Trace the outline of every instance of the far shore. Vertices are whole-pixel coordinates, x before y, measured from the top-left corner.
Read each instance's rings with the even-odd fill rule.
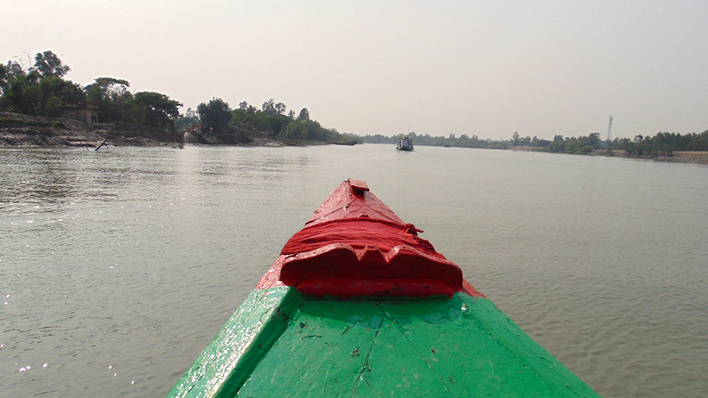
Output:
[[[708,151],[673,151],[671,156],[661,155],[663,156],[633,156],[622,150],[615,150],[599,149],[592,152],[584,156],[599,156],[614,157],[632,159],[650,160],[666,162],[684,163],[708,165]],[[542,150],[542,148],[532,147],[513,147],[512,150],[550,153]]]
[[[197,137],[186,137],[180,133],[174,133],[153,127],[123,123],[97,124],[87,124],[71,119],[34,116],[5,112],[0,112],[0,148],[82,147],[97,147],[103,143],[112,146],[166,146],[178,148],[186,143],[209,146],[217,145],[246,146],[257,146],[320,145],[325,143],[319,142],[285,142],[273,139],[263,133],[230,135],[201,134]],[[601,156],[669,162],[708,165],[708,151],[675,151],[669,156],[633,156],[622,150],[610,150],[602,149],[591,152],[586,156]],[[523,151],[544,152],[540,147],[514,147],[510,150]]]

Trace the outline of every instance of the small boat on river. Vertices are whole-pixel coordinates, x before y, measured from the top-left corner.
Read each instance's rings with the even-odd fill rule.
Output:
[[[405,222],[373,194],[364,181],[350,179],[339,184],[301,229],[286,243],[279,256],[246,299],[169,393],[169,397],[371,397],[386,396],[467,397],[599,397],[593,390],[530,337],[464,278],[460,268],[435,250],[430,242],[420,237],[421,230]]]
[[[406,151],[413,151],[414,147],[413,146],[412,140],[410,137],[407,136],[399,138],[396,148],[397,150]]]

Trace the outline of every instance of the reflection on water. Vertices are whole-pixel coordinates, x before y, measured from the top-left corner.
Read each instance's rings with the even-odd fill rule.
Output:
[[[415,223],[440,252],[461,266],[467,278],[531,335],[602,395],[622,397],[704,396],[708,388],[708,333],[708,270],[705,266],[705,227],[708,223],[708,171],[707,167],[588,157],[449,148],[419,148],[403,155],[385,145],[361,145],[300,148],[111,148],[97,152],[83,149],[0,149],[0,334],[0,390],[3,396],[163,396],[211,339],[278,254],[285,241],[300,228],[327,194],[345,177],[365,179],[374,192],[407,222]]]

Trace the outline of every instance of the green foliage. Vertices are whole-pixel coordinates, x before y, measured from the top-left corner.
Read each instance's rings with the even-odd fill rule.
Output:
[[[62,102],[63,105],[72,105],[83,106],[87,105],[87,98],[86,93],[81,85],[70,81],[58,78],[54,78],[57,82],[58,89],[55,93]]]
[[[549,152],[575,153],[580,154],[587,154],[599,149],[604,145],[600,138],[599,133],[593,133],[588,136],[572,137],[565,138],[561,135],[555,135],[553,141],[546,143],[539,140],[534,137],[536,145],[533,145],[534,141],[531,141],[532,145],[542,148]]]
[[[518,132],[515,131],[512,136],[512,145],[514,146],[518,146],[520,145],[519,141],[520,141]]]
[[[244,101],[239,104],[239,109],[234,110],[232,113],[233,117],[232,118],[234,125],[247,130],[253,129],[257,122],[257,118],[256,115],[259,111],[254,107],[249,105]]]
[[[129,82],[125,80],[108,77],[100,77],[95,79],[95,82],[85,87],[88,105],[95,107],[98,111],[98,117],[100,122],[108,122],[124,120],[130,104],[133,100],[133,95],[127,90],[130,86]],[[131,118],[135,123],[136,115],[131,114]]]
[[[28,73],[27,72],[20,62],[10,60],[7,64],[6,67],[6,73],[8,78],[16,77],[21,75],[25,75]]]
[[[6,85],[9,72],[8,67],[2,64],[0,64],[0,95],[2,95],[4,87]]]
[[[265,132],[269,132],[272,136],[277,137],[281,135],[285,130],[287,126],[292,120],[285,115],[275,113],[269,113],[264,111],[262,112],[257,112],[255,116],[255,122],[252,126],[256,129]]]
[[[38,107],[36,110],[36,114],[47,116],[56,117],[60,116],[62,101],[55,94],[56,91],[60,91],[58,87],[62,84],[63,80],[52,76],[52,77],[43,79],[39,85],[40,91],[39,89],[40,95]]]
[[[708,130],[698,134],[694,133],[682,135],[677,133],[659,132],[653,137],[637,135],[633,141],[626,138],[620,139],[615,139],[610,146],[611,149],[625,150],[629,155],[654,157],[663,156],[672,156],[674,151],[708,151]]]
[[[263,103],[262,107],[262,111],[267,114],[272,115],[278,115],[283,114],[286,110],[286,106],[281,102],[275,103],[273,98],[270,98],[269,100]]]
[[[170,99],[169,97],[163,94],[154,92],[139,92],[134,95],[134,102],[133,106],[139,107],[144,110],[144,118],[143,123],[157,127],[174,129],[174,121],[179,115],[179,107],[183,105],[175,100]]]
[[[306,121],[302,120],[295,120],[287,125],[285,132],[283,134],[283,138],[289,139],[300,140],[304,140],[308,139],[308,125]]]
[[[210,130],[216,133],[221,133],[226,130],[232,117],[231,110],[228,103],[219,98],[214,98],[207,103],[200,103],[197,108],[197,113],[202,125],[202,129],[206,131]]]
[[[264,133],[276,139],[303,141],[338,142],[363,141],[374,143],[396,143],[397,136],[369,135],[362,137],[325,128],[311,118],[308,108],[302,108],[297,116],[282,103],[270,98],[259,109],[243,101],[239,103],[239,108],[232,110],[226,102],[219,98],[200,104],[195,112],[189,109],[183,118],[179,114],[180,103],[163,94],[154,92],[140,92],[131,94],[129,81],[108,77],[99,77],[91,84],[84,87],[63,78],[70,69],[51,50],[35,54],[33,67],[26,67],[19,61],[8,61],[6,65],[0,64],[0,110],[42,116],[59,116],[62,105],[93,106],[97,111],[101,122],[125,121],[184,131],[200,122],[203,129],[218,133],[233,132],[251,132]],[[587,136],[571,137],[556,135],[552,141],[529,136],[523,137],[514,131],[510,140],[481,139],[476,135],[463,134],[458,137],[451,133],[446,137],[408,133],[416,145],[451,146],[459,147],[503,149],[511,147],[532,147],[542,151],[587,154],[599,149],[624,150],[634,156],[671,156],[674,151],[708,151],[708,130],[700,134],[680,134],[661,132],[654,137],[637,135],[634,140],[623,138],[608,142],[602,141],[599,133],[592,133]]]
[[[129,123],[140,124],[147,124],[148,105],[132,100],[129,104],[125,106],[121,113],[121,120]]]
[[[643,157],[672,156],[674,151],[708,151],[708,130],[700,134],[693,133],[684,135],[672,133],[662,132],[653,137],[638,135],[632,140],[625,138],[617,138],[611,143],[601,141],[599,133],[592,133],[587,136],[573,137],[565,137],[561,135],[555,135],[552,141],[540,139],[535,136],[531,139],[530,137],[521,138],[518,133],[514,133],[509,141],[481,140],[475,135],[470,138],[465,133],[458,138],[451,133],[447,138],[409,133],[416,146],[446,146],[497,149],[504,149],[515,146],[529,146],[541,151],[560,153],[589,154],[604,149],[607,155],[612,156],[612,150],[625,150],[629,155]],[[396,136],[368,135],[362,138],[366,143],[382,143],[393,144],[398,140]]]
[[[81,86],[61,78],[70,68],[62,64],[61,60],[49,50],[42,53],[37,53],[34,67],[25,69],[18,61],[10,61],[5,65],[0,65],[0,110],[43,116],[59,116],[62,105],[85,105],[86,98]]]
[[[63,64],[61,60],[51,51],[48,50],[42,53],[37,53],[35,56],[34,70],[36,70],[42,78],[51,77],[56,77],[61,78],[70,70],[69,66]]]
[[[178,108],[183,105],[163,94],[152,92],[139,92],[134,94],[129,91],[130,83],[126,80],[109,77],[99,77],[85,88],[62,78],[70,69],[51,50],[36,54],[34,66],[26,69],[20,62],[10,61],[5,65],[0,65],[0,110],[36,115],[58,116],[63,105],[91,106],[98,111],[98,122],[111,122],[122,121],[151,125],[163,128],[176,128],[183,131],[201,122],[203,130],[211,130],[217,133],[235,132],[244,133],[251,132],[268,135],[276,139],[331,142],[353,141],[359,138],[351,134],[342,134],[334,129],[327,129],[311,118],[308,108],[302,108],[296,120],[294,111],[287,112],[287,106],[271,98],[263,103],[260,110],[243,100],[237,109],[231,110],[228,103],[218,98],[198,105],[196,113],[189,109],[185,117],[179,117]]]
[[[124,80],[107,77],[100,77],[84,88],[77,84],[62,78],[70,69],[51,50],[36,54],[34,66],[26,70],[17,62],[11,61],[0,69],[0,84],[2,95],[0,99],[0,109],[24,114],[56,117],[61,115],[61,106],[94,106],[99,112],[99,121],[106,122],[123,120],[166,128],[171,126],[172,120],[178,116],[179,103],[162,94],[149,92],[139,93],[134,96],[128,91],[129,83]]]
[[[41,93],[38,81],[31,76],[24,73],[20,74],[16,74],[9,79],[3,90],[2,102],[0,100],[0,109],[12,112],[22,113],[32,115],[37,115],[37,111],[41,100]]]
[[[310,120],[310,116],[309,112],[307,108],[303,108],[300,112],[297,118],[297,120],[302,121],[308,121]]]
[[[70,81],[64,80],[55,76],[49,76],[42,79],[39,84],[41,94],[36,114],[55,117],[60,116],[61,110],[61,106],[66,105],[82,106],[86,104],[86,96],[81,86]]]

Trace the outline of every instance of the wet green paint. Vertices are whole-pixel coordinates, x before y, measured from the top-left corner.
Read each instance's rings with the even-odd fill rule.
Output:
[[[529,337],[489,300],[457,292],[451,299],[389,300],[366,299],[343,301],[306,297],[288,288],[274,288],[264,291],[254,291],[172,391],[171,396],[231,396],[246,397],[305,396],[364,397],[393,396],[468,397],[473,396],[536,397],[597,397],[590,388]]]

